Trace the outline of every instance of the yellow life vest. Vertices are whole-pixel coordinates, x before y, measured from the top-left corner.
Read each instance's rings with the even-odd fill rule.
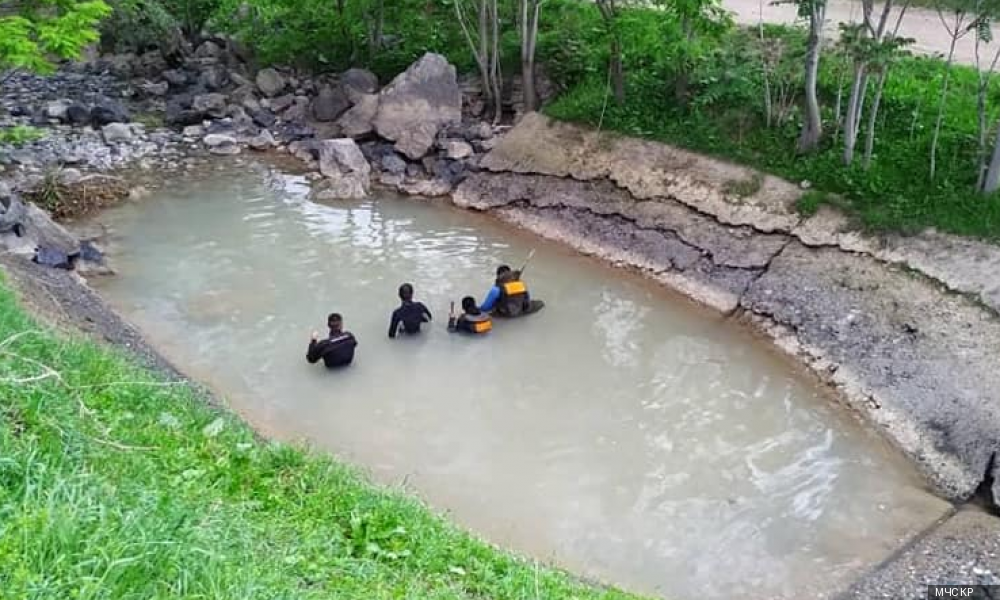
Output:
[[[464,319],[470,324],[471,331],[477,334],[485,334],[492,330],[492,318],[486,313],[479,315],[465,315]]]

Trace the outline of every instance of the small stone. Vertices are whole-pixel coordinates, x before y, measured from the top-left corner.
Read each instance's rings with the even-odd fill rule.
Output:
[[[447,158],[454,160],[460,160],[468,157],[473,154],[473,148],[469,143],[459,140],[453,140],[446,143],[445,150]]]
[[[47,118],[62,121],[66,119],[67,110],[70,105],[69,101],[61,100],[57,100],[48,103],[44,109],[44,113]]]
[[[207,135],[202,139],[203,143],[209,150],[212,154],[227,155],[239,154],[240,150],[237,140],[231,136],[223,134],[213,133]]]
[[[73,185],[79,182],[83,176],[79,170],[74,168],[65,168],[60,171],[58,179],[60,184],[67,186]]]
[[[272,68],[265,68],[258,72],[255,81],[258,87],[265,96],[270,97],[278,96],[287,86],[287,82],[284,76],[276,70]]]
[[[182,131],[182,135],[186,137],[199,137],[203,136],[205,132],[203,126],[199,125],[190,125],[184,127]]]
[[[312,102],[312,111],[313,115],[317,121],[326,122],[333,121],[346,111],[351,107],[351,102],[346,93],[340,87],[324,86],[320,91],[318,96]]]
[[[346,71],[340,76],[339,81],[350,101],[356,103],[361,96],[369,94],[375,94],[378,90],[378,77],[371,72],[365,69],[357,68],[353,68]]]
[[[249,145],[253,150],[263,151],[272,148],[276,143],[274,138],[270,131],[265,129],[256,136],[249,140]]]
[[[200,94],[194,97],[192,101],[192,109],[198,112],[207,114],[216,117],[224,117],[227,105],[227,99],[224,94],[216,93],[210,93],[206,94]]]
[[[400,157],[394,153],[383,156],[380,162],[381,168],[384,172],[396,175],[400,175],[405,173],[407,168],[407,163]]]
[[[294,104],[295,100],[295,96],[288,94],[284,94],[284,95],[273,98],[269,100],[269,108],[276,113],[281,113]]]
[[[169,89],[169,84],[167,81],[155,82],[157,83],[149,82],[143,83],[139,88],[148,96],[160,97],[166,95]]]
[[[109,144],[127,143],[133,139],[133,132],[131,127],[125,123],[111,123],[104,126],[101,130],[104,141]]]

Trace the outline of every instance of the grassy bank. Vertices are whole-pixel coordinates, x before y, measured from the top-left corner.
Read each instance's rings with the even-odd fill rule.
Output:
[[[37,326],[19,306],[8,287],[0,281],[0,599],[105,599],[204,598],[260,599],[293,598],[435,599],[456,598],[526,599],[531,598],[628,599],[627,594],[584,586],[563,574],[535,566],[478,541],[434,515],[414,499],[372,485],[354,471],[330,459],[284,445],[260,441],[235,418],[212,409],[188,386],[167,384],[113,352],[85,340],[64,338]]]

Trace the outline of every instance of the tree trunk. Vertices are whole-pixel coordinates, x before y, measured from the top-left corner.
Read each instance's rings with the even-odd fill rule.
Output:
[[[621,106],[625,104],[626,94],[621,44],[617,37],[613,37],[611,44],[611,75],[614,98],[617,105]]]
[[[991,159],[985,179],[983,183],[982,191],[986,194],[991,194],[997,191],[1000,186],[1000,123],[998,123]]]
[[[540,0],[520,0],[521,6],[521,57],[523,98],[524,112],[536,111],[538,107],[538,101],[535,84],[535,46],[537,38],[539,13],[540,9]]]
[[[868,118],[863,159],[863,166],[866,171],[869,168],[873,153],[875,128],[881,99],[888,73],[888,65],[884,65],[880,74],[877,87]]]
[[[951,68],[953,61],[955,48],[958,40],[963,35],[961,31],[964,15],[961,17],[956,16],[955,30],[949,30],[951,38],[948,56],[945,65],[945,73],[939,98],[939,105],[932,139],[930,155],[929,176],[932,181],[936,177],[936,160],[938,143],[945,110],[950,79]]]
[[[502,118],[503,109],[502,86],[502,75],[500,61],[500,41],[499,20],[497,4],[497,0],[483,0],[484,2],[488,1],[490,5],[490,17],[492,33],[492,51],[490,57],[490,72],[492,76],[492,80],[493,91],[492,95],[494,102],[494,124],[498,124]]]
[[[851,90],[844,122],[844,148],[842,160],[847,167],[853,163],[854,155],[866,84],[865,66],[861,63],[856,63],[854,73]]]
[[[810,22],[808,42],[805,66],[805,112],[803,126],[798,142],[798,151],[803,153],[813,151],[818,147],[822,134],[822,122],[817,91],[819,62],[822,42],[822,28],[824,23],[825,9],[824,0],[814,0],[810,14]]]

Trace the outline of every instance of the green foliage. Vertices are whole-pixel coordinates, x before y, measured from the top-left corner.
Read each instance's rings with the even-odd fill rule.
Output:
[[[180,28],[179,20],[167,9],[166,4],[158,0],[110,0],[113,8],[111,16],[105,20],[101,28],[101,36],[103,46],[116,52],[141,52],[161,46],[166,42],[176,38]]]
[[[34,127],[23,125],[15,125],[17,126],[5,127],[0,128],[0,144],[11,145],[17,147],[32,142],[45,136],[44,131]]]
[[[320,70],[339,70],[358,65],[367,66],[383,78],[395,76],[426,51],[441,52],[464,70],[472,67],[472,60],[451,6],[444,2],[428,2],[424,0],[339,0],[224,0],[216,13],[215,23],[252,46],[264,62],[293,64]],[[382,15],[382,37],[374,40],[375,22]],[[382,11],[378,10],[380,1],[384,3]]]
[[[101,0],[91,0],[80,2],[69,0],[36,0],[21,5],[18,14],[0,17],[0,71],[8,69],[22,69],[44,73],[51,72],[54,68],[51,58],[66,59],[78,58],[83,48],[98,40],[97,24],[110,13],[110,8]]]
[[[638,600],[620,592],[586,586],[561,573],[534,565],[481,542],[442,520],[414,499],[370,484],[355,471],[326,458],[280,444],[263,442],[235,418],[212,409],[189,386],[167,384],[91,341],[60,339],[29,320],[0,281],[0,507],[0,596],[11,598],[116,600],[130,598],[165,600],[204,598],[242,600],[361,598],[376,600],[416,599],[439,600],[554,598]]]
[[[825,202],[834,197],[868,228],[911,231],[930,226],[957,233],[1000,240],[1000,199],[975,195],[977,136],[976,90],[978,79],[974,69],[955,66],[951,78],[952,93],[939,145],[938,176],[933,182],[927,176],[927,163],[943,67],[940,60],[921,57],[900,57],[888,76],[877,126],[875,155],[870,169],[842,167],[833,109],[839,87],[846,103],[850,57],[843,53],[826,53],[821,64],[820,91],[828,135],[818,153],[803,157],[794,152],[800,125],[796,108],[786,120],[767,126],[765,120],[761,53],[765,51],[755,31],[731,29],[691,73],[690,106],[681,106],[668,90],[669,74],[657,67],[661,50],[653,44],[626,46],[627,53],[645,56],[646,64],[630,61],[628,101],[622,108],[607,102],[604,65],[595,64],[591,75],[575,84],[546,110],[553,117],[595,125],[602,119],[603,128],[658,140],[741,162],[795,181],[810,180]],[[770,86],[785,85],[791,90],[801,89],[801,62],[804,40],[801,30],[775,26],[767,30],[768,44],[780,40],[785,56],[771,73]],[[1000,82],[991,84],[990,98],[1000,97]],[[998,110],[993,108],[987,118],[994,123]]]

